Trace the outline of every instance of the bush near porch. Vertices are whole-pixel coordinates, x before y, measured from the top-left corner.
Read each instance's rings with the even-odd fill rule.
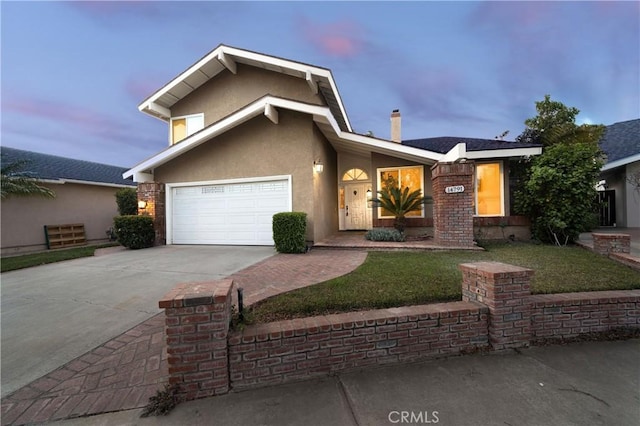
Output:
[[[451,251],[431,252],[370,252],[364,264],[348,275],[270,298],[254,306],[249,316],[254,322],[267,322],[284,319],[351,311],[461,300],[461,274],[457,267],[461,263],[484,261],[496,261],[533,269],[535,273],[532,283],[532,294],[631,289],[640,289],[640,273],[594,253],[577,247],[559,247],[522,243],[488,244],[484,252]]]

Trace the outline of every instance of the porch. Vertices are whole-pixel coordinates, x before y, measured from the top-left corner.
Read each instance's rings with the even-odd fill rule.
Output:
[[[475,245],[471,246],[446,246],[436,244],[432,237],[411,239],[411,236],[406,242],[395,242],[371,241],[365,239],[365,231],[340,231],[327,238],[314,243],[313,249],[345,249],[375,251],[423,251],[446,250],[482,250],[484,249]]]

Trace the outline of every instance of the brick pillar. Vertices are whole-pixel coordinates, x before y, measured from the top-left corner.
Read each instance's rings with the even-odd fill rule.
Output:
[[[438,163],[432,167],[433,197],[434,205],[433,212],[434,240],[435,244],[445,246],[470,247],[474,246],[473,235],[474,198],[473,178],[475,170],[474,163],[468,161],[464,163]]]
[[[595,252],[606,256],[612,253],[623,253],[630,254],[630,234],[624,234],[592,233],[593,241],[593,247]]]
[[[159,301],[159,307],[165,309],[166,319],[166,337],[170,383],[179,385],[179,394],[183,400],[191,400],[229,392],[229,380],[227,340],[231,315],[231,295],[233,284],[231,278],[204,283],[192,283],[180,284]]]
[[[495,350],[529,346],[531,338],[531,312],[532,308],[527,299],[530,295],[530,282],[534,274],[533,270],[497,262],[476,262],[478,263],[460,264],[459,268],[463,274],[463,281],[462,285],[463,301],[476,301],[489,307],[489,342]]]
[[[138,210],[138,214],[145,215],[149,215],[154,218],[155,240],[155,245],[166,245],[166,220],[165,197],[165,185],[162,183],[152,182],[138,183],[137,191],[138,201],[146,201],[146,208]]]

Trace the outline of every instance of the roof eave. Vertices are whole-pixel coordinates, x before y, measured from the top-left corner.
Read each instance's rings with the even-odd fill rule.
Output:
[[[607,171],[616,168],[621,167],[634,162],[640,161],[640,153],[635,155],[623,158],[606,164],[602,167],[601,171]]]

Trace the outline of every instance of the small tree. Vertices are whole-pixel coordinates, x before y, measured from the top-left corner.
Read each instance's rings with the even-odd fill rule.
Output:
[[[115,193],[116,201],[120,215],[137,215],[137,193],[136,189],[132,188],[122,188]]]
[[[533,236],[542,241],[562,245],[575,241],[580,233],[592,227],[596,195],[595,185],[603,162],[598,143],[605,127],[598,125],[576,125],[574,121],[579,111],[575,108],[568,108],[559,102],[551,101],[550,96],[546,95],[544,100],[535,104],[539,115],[525,121],[527,128],[517,139],[522,142],[535,142],[544,144],[543,154],[520,164],[521,187],[517,190],[515,202],[517,211],[528,216],[531,220]]]
[[[55,198],[55,192],[50,189],[39,184],[39,180],[30,173],[24,169],[30,162],[23,160],[19,160],[2,166],[0,169],[0,198],[4,199],[12,195],[17,196],[39,196],[49,198]]]
[[[397,186],[388,185],[378,192],[379,197],[372,200],[375,205],[389,211],[395,217],[394,222],[394,228],[403,234],[406,226],[406,215],[410,212],[420,210],[421,206],[427,202],[428,198],[422,196],[422,192],[418,189],[410,192],[408,187],[401,189]]]

